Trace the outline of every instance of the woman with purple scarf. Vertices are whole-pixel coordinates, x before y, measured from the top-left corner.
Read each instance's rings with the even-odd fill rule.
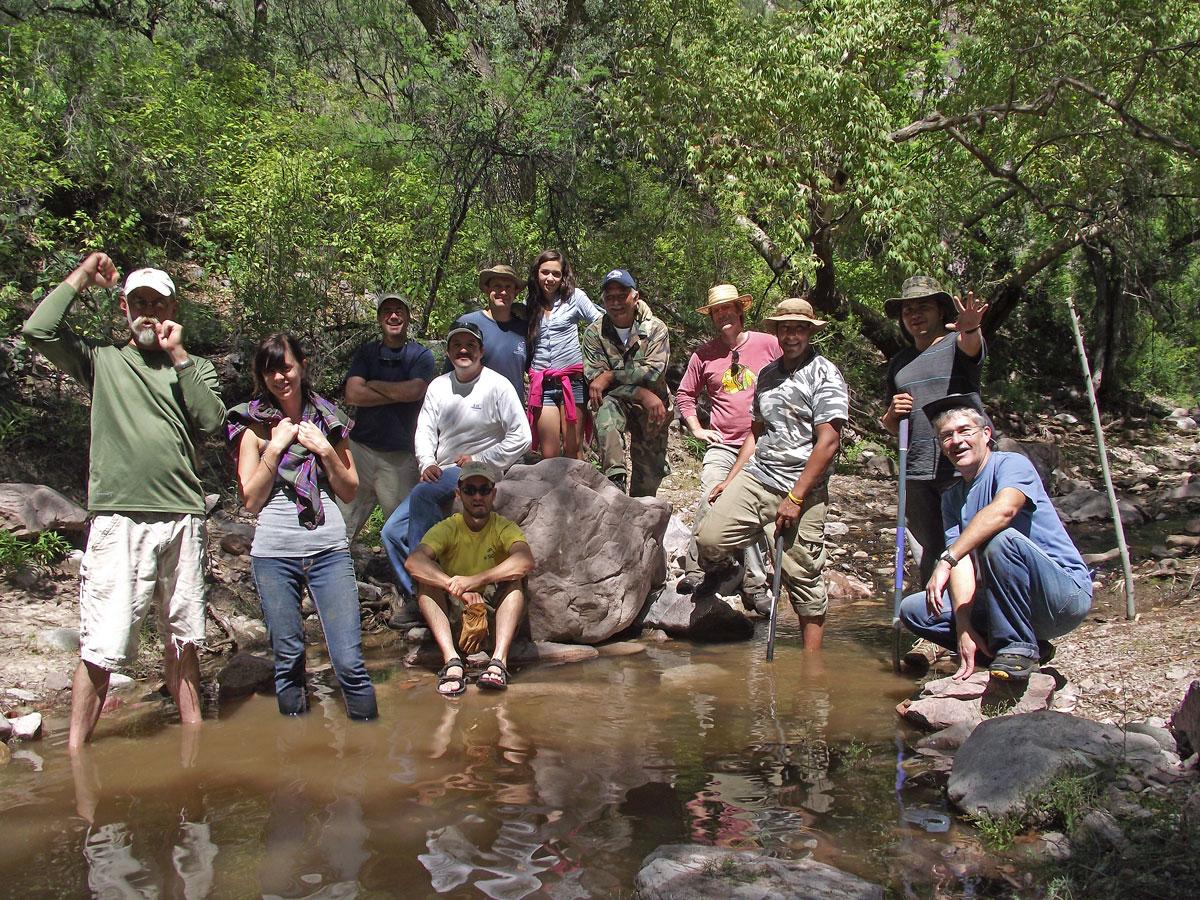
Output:
[[[306,587],[321,619],[333,669],[341,686],[349,718],[364,720],[378,717],[375,692],[363,660],[357,585],[342,515],[332,497],[348,502],[356,495],[358,479],[347,441],[352,424],[333,404],[311,390],[308,382],[306,357],[296,337],[279,332],[263,338],[255,353],[252,370],[257,397],[227,412],[227,437],[235,461],[238,484],[245,507],[259,517],[251,548],[252,574],[261,602],[275,659],[275,688],[280,713],[296,716],[306,712],[304,631],[300,604]]]

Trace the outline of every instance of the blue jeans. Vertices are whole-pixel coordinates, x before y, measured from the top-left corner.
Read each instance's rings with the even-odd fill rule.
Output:
[[[419,482],[390,516],[381,531],[381,539],[395,572],[399,585],[410,597],[415,596],[413,583],[405,568],[405,562],[429,529],[446,517],[446,511],[454,496],[460,470],[458,466],[446,466],[437,482]]]
[[[1079,585],[1033,541],[1016,530],[1009,528],[1001,531],[974,553],[977,587],[971,613],[971,623],[986,642],[981,651],[993,656],[1003,653],[1038,659],[1038,642],[1066,634],[1078,626],[1091,609],[1092,587]],[[907,628],[919,636],[957,652],[957,636],[948,590],[943,597],[943,611],[938,615],[928,614],[925,593],[909,595],[901,602],[900,619]]]
[[[280,713],[294,715],[306,712],[304,633],[301,606],[304,588],[308,587],[321,620],[332,665],[341,686],[349,717],[353,719],[372,719],[378,716],[375,692],[363,660],[358,592],[351,556],[347,550],[333,550],[302,558],[252,557],[252,573],[262,606],[275,661],[275,688]]]

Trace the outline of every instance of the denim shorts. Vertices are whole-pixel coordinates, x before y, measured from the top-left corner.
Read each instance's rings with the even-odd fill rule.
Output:
[[[561,379],[546,379],[543,384],[543,406],[556,406],[563,404],[563,393]],[[583,405],[585,398],[584,380],[582,375],[573,375],[569,377],[572,388],[572,393],[577,405]]]

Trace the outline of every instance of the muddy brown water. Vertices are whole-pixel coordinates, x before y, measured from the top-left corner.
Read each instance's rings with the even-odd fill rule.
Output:
[[[462,896],[571,898],[629,896],[643,857],[664,843],[695,843],[765,849],[782,857],[814,857],[899,890],[912,889],[955,838],[901,824],[901,805],[944,812],[937,781],[909,779],[897,793],[897,758],[916,736],[899,730],[894,705],[913,691],[913,680],[890,672],[890,636],[881,602],[835,610],[821,655],[804,655],[794,626],[781,626],[775,662],[765,663],[765,626],[751,642],[730,645],[648,644],[644,653],[520,671],[505,694],[483,694],[474,687],[455,703],[434,695],[432,675],[394,665],[395,649],[374,655],[381,719],[367,724],[347,722],[327,671],[314,677],[314,710],[301,720],[280,718],[270,696],[224,705],[199,731],[184,732],[161,701],[134,702],[103,719],[93,749],[73,762],[65,751],[65,721],[50,720],[46,741],[22,746],[0,777],[0,893],[10,896],[194,897],[309,897]]]

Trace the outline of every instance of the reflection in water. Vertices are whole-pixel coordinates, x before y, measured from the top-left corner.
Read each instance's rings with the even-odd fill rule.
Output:
[[[53,733],[44,748],[46,772],[31,772],[16,760],[0,774],[0,882],[9,893],[119,896],[332,898],[377,896],[600,897],[628,893],[643,858],[661,844],[687,842],[761,848],[786,856],[812,853],[873,878],[886,876],[887,857],[873,852],[896,839],[894,704],[912,685],[891,675],[884,653],[831,630],[822,655],[803,654],[793,631],[783,628],[774,663],[765,663],[762,640],[736,646],[648,645],[646,653],[567,667],[527,669],[503,696],[472,691],[452,704],[435,694],[429,673],[396,673],[377,687],[381,719],[367,724],[348,721],[324,672],[314,679],[312,713],[296,720],[278,717],[269,696],[229,705],[199,733],[115,715],[91,752],[70,761]],[[871,766],[845,769],[839,755],[850,740],[889,749]]]
[[[168,808],[158,808],[162,828],[147,827],[143,810],[137,822],[130,824],[116,817],[123,802],[118,797],[104,797],[100,770],[91,748],[86,747],[70,757],[77,814],[88,823],[82,850],[87,869],[87,883],[93,895],[100,898],[157,897],[179,897],[195,900],[209,896],[213,883],[213,867],[218,851],[204,813],[202,796],[197,791],[185,789]],[[199,751],[200,727],[185,725],[181,726],[180,768],[195,766]]]

